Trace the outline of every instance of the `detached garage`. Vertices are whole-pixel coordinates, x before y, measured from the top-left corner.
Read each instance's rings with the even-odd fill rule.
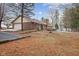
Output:
[[[23,29],[26,30],[42,30],[47,28],[47,24],[43,22],[39,21],[35,19],[27,18],[24,17],[23,20]],[[16,19],[11,22],[11,26],[13,27],[9,28],[10,29],[14,31],[17,31],[22,29],[21,26],[21,16],[18,16]]]

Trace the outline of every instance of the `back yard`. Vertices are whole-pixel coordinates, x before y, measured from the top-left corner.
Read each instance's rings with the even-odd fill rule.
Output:
[[[29,55],[29,56],[33,55],[37,56],[36,55],[46,56],[49,55],[47,56],[58,55],[79,55],[79,33],[77,32],[56,32],[50,33],[46,31],[37,31],[39,32],[35,32],[24,34],[20,34],[23,35],[30,35],[31,37],[26,38],[18,40],[8,42],[0,44],[0,55],[27,55],[25,56]]]

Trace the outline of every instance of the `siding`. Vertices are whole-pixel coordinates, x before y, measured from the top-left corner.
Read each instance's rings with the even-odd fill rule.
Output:
[[[14,24],[14,29],[15,31],[20,30],[21,30],[21,24]]]

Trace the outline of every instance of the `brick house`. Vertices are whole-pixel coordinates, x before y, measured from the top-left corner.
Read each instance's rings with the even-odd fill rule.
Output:
[[[23,20],[23,29],[26,30],[45,30],[47,28],[47,24],[46,23],[35,19],[27,18],[24,17]],[[21,17],[19,15],[16,19],[11,22],[11,26],[8,27],[8,29],[10,29],[14,31],[17,31],[22,29],[21,26]]]

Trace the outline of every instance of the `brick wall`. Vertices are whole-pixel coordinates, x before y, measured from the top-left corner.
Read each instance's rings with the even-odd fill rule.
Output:
[[[26,30],[30,30],[37,29],[35,30],[41,29],[42,31],[42,26],[44,31],[46,29],[46,25],[42,25],[37,23],[31,22],[26,22],[28,23],[23,23],[23,29]]]
[[[25,30],[29,30],[36,29],[36,25],[38,25],[32,22],[26,22],[28,23],[23,23],[23,29]]]

